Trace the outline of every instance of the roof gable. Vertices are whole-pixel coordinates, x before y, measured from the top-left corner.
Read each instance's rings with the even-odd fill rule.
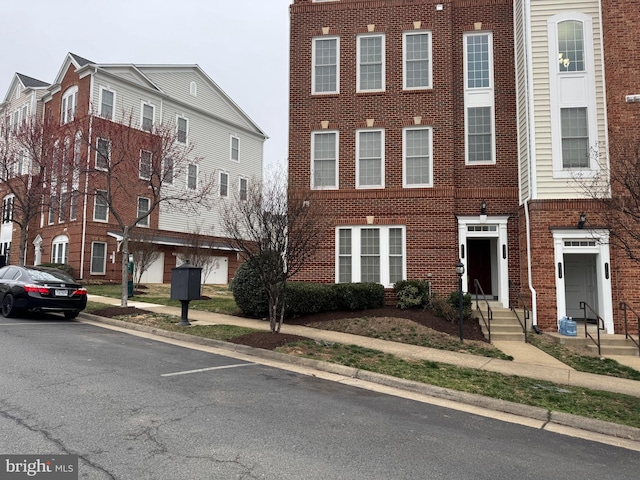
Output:
[[[24,90],[35,89],[41,89],[48,88],[50,84],[36,79],[19,73],[15,73],[13,78],[6,93],[2,104],[7,103],[13,98],[15,98],[16,89]]]

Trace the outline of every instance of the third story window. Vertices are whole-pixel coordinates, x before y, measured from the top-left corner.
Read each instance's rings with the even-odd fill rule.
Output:
[[[331,38],[318,38],[313,40],[313,50],[312,93],[316,94],[329,93],[338,93],[339,89],[339,38],[335,37]]]
[[[100,116],[111,120],[113,119],[115,95],[113,91],[103,88],[100,92],[101,96],[100,101]]]
[[[357,52],[357,83],[357,91],[361,92],[368,91],[383,91],[385,88],[385,39],[384,35],[363,35],[358,37]]]
[[[408,32],[404,34],[404,47],[403,51],[404,59],[404,67],[403,76],[405,89],[422,89],[431,87],[431,70],[430,66],[431,58],[431,34],[427,32]]]
[[[581,72],[585,71],[584,49],[584,30],[582,22],[574,20],[561,21],[557,26],[558,42],[558,64],[560,72]]]
[[[178,117],[177,122],[177,141],[181,143],[187,143],[188,123],[187,119],[182,117]]]
[[[239,146],[240,140],[239,138],[235,136],[231,136],[230,155],[231,160],[234,161],[238,162],[239,160]]]
[[[142,118],[141,125],[143,130],[151,131],[154,121],[154,111],[155,109],[153,105],[144,103],[142,105]]]
[[[578,168],[589,168],[590,161],[589,156],[589,138],[587,114],[587,108],[561,108],[561,115],[562,156],[562,166],[567,169]]]

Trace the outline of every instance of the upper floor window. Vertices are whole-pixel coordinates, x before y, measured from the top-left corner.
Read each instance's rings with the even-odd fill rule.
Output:
[[[493,161],[493,129],[492,124],[493,118],[491,106],[483,106],[481,107],[471,107],[467,108],[467,129],[468,133],[467,138],[467,157],[469,163],[480,162],[485,163]]]
[[[187,118],[181,117],[177,117],[177,141],[180,143],[187,143],[188,127],[188,122]]]
[[[110,158],[110,154],[111,144],[109,140],[101,138],[98,138],[96,144],[96,156],[95,163],[96,169],[106,170],[109,168]]]
[[[196,97],[197,95],[197,85],[195,81],[191,81],[190,86],[190,95]]]
[[[220,197],[228,197],[228,189],[229,175],[225,172],[220,172],[219,179],[219,193]]]
[[[154,122],[155,118],[155,109],[154,105],[148,103],[142,102],[141,119],[141,126],[143,130],[151,131],[153,127]]]
[[[198,166],[194,164],[189,164],[187,172],[187,188],[194,191],[197,187],[198,173]]]
[[[113,120],[114,115],[115,97],[115,92],[104,87],[100,87],[100,110],[99,115],[104,118],[111,120]]]
[[[94,214],[93,219],[97,221],[107,221],[108,217],[108,211],[107,192],[102,190],[98,190],[95,192],[94,203]]]
[[[338,131],[323,131],[321,132],[313,132],[311,139],[311,187],[315,189],[331,189],[338,188]]]
[[[364,130],[357,132],[356,149],[356,157],[357,187],[362,188],[383,187],[384,179],[384,130]]]
[[[239,177],[239,197],[240,201],[246,201],[248,197],[248,182],[247,178],[243,177]]]
[[[430,127],[412,127],[403,129],[403,178],[405,187],[430,187],[433,185],[432,178],[432,167],[431,154],[432,144]]]
[[[232,161],[234,161],[238,162],[239,160],[239,147],[240,139],[236,136],[231,135],[230,146],[230,157]]]
[[[75,118],[77,106],[78,88],[77,86],[73,86],[66,90],[63,95],[62,99],[61,116],[61,123],[64,124],[70,122]]]
[[[339,37],[322,37],[313,39],[312,58],[312,94],[339,93]]]
[[[385,36],[381,34],[364,34],[357,37],[357,92],[376,91],[383,91],[385,88]]]
[[[152,172],[152,152],[144,150],[140,150],[139,173],[139,178],[146,180],[150,180]]]
[[[68,214],[70,205],[70,192],[63,190],[60,195],[60,199],[58,215],[58,222],[63,223],[67,222],[68,218]]]
[[[22,123],[25,124],[28,118],[28,106],[26,103],[22,108]]]
[[[148,215],[150,208],[150,199],[145,197],[138,197],[137,215],[140,219],[137,224],[138,226],[145,227],[149,227],[149,215]]]
[[[420,32],[404,32],[403,37],[403,87],[408,90],[413,89],[425,89],[431,87],[431,32],[418,31]]]
[[[561,110],[562,166],[566,169],[576,169],[589,168],[590,161],[589,148],[589,137],[587,107],[580,107],[578,108],[562,108]]]
[[[173,184],[174,174],[174,159],[170,156],[166,156],[163,161],[163,182],[167,184]]]
[[[558,66],[560,72],[581,72],[585,70],[584,49],[584,31],[582,22],[575,20],[562,21],[557,24],[558,44]]]
[[[465,64],[466,70],[466,88],[470,89],[477,88],[490,88],[492,85],[492,45],[490,33],[481,33],[479,34],[469,34],[465,36],[465,52],[466,60]]]
[[[14,200],[15,198],[13,195],[5,197],[3,200],[2,213],[2,223],[8,223],[13,221]]]

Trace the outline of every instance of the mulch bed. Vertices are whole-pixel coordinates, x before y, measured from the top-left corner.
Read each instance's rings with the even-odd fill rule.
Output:
[[[356,311],[336,311],[324,312],[286,319],[284,323],[294,325],[304,325],[342,319],[369,317],[391,317],[408,319],[427,327],[454,336],[459,336],[458,322],[452,323],[441,318],[434,316],[429,310],[417,309],[403,310],[393,306],[386,306],[381,308]],[[283,333],[275,334],[268,332],[255,332],[232,338],[230,342],[253,347],[272,350],[290,343],[310,339],[305,337]],[[120,315],[135,315],[147,313],[147,311],[132,307],[111,306],[92,312],[96,316],[112,317]],[[464,322],[463,334],[465,339],[487,342],[476,319]]]

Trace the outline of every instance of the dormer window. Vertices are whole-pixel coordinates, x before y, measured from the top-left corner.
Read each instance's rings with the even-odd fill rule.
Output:
[[[65,124],[74,120],[76,113],[77,105],[78,87],[74,86],[66,90],[62,97],[61,120],[61,124]]]

